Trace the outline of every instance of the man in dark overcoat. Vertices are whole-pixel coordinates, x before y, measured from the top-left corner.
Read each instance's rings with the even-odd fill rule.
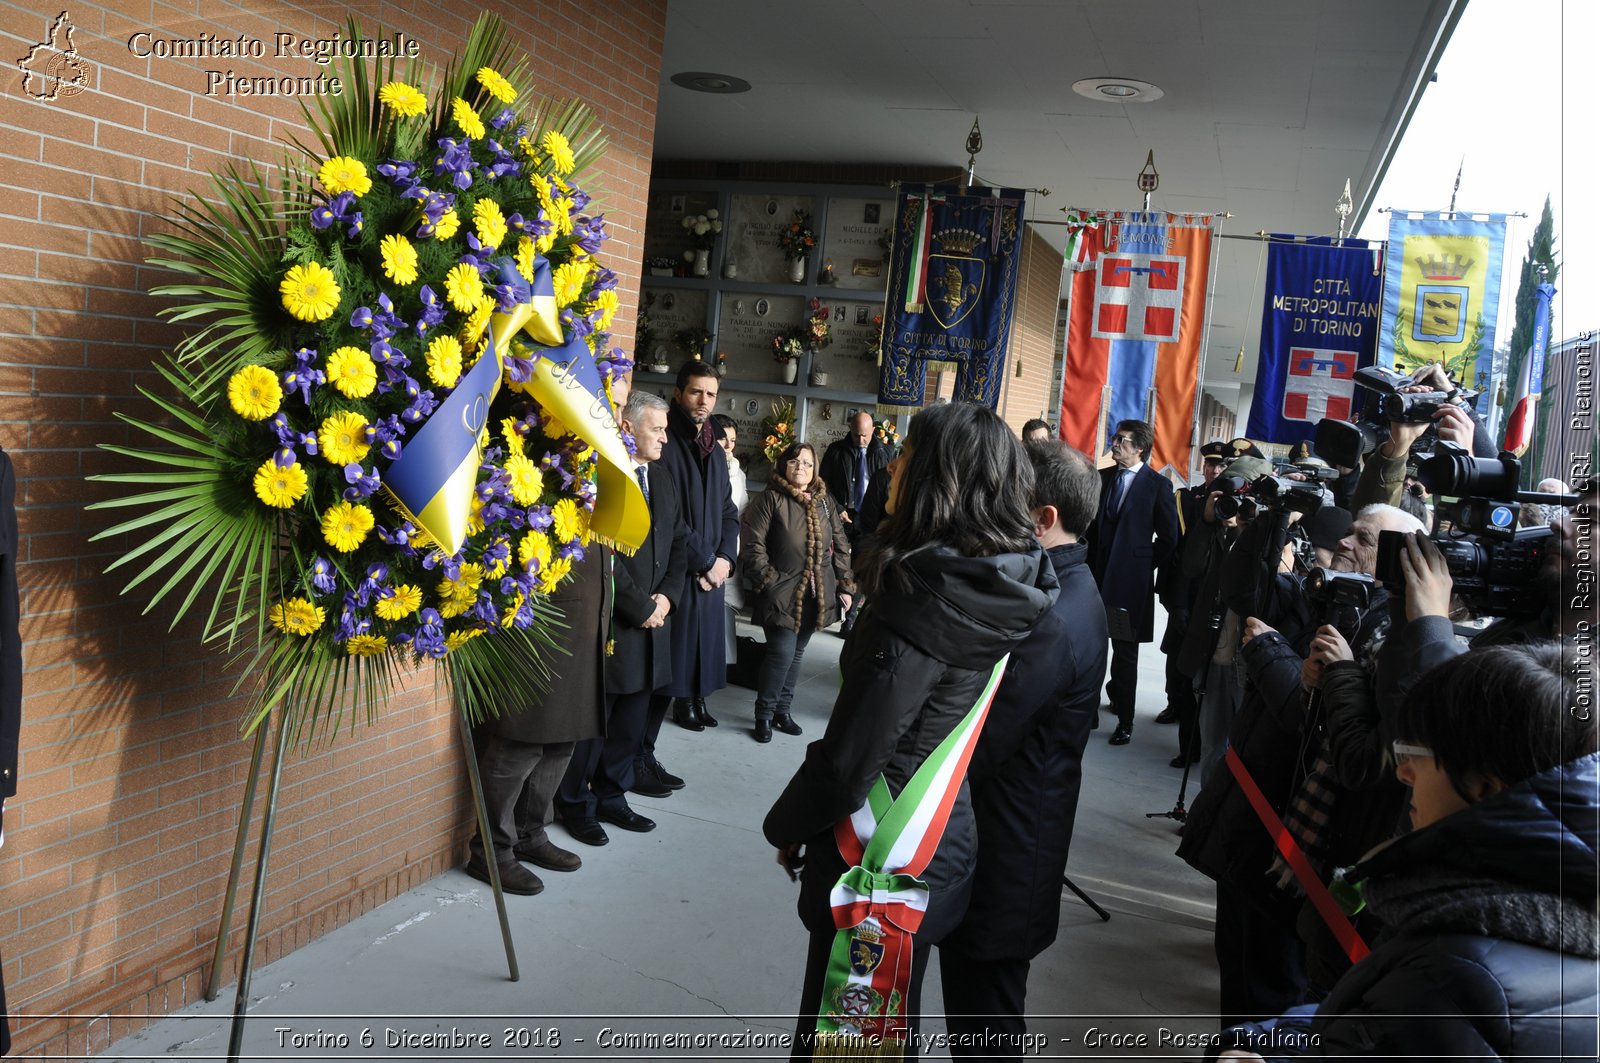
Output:
[[[574,871],[582,864],[579,856],[551,842],[545,829],[553,813],[552,801],[578,742],[603,732],[603,660],[612,607],[609,586],[610,550],[593,544],[573,566],[571,576],[548,599],[563,615],[565,626],[550,630],[556,644],[548,659],[551,674],[546,688],[517,705],[501,706],[501,714],[475,728],[474,741],[502,888],[507,893],[530,895],[542,892],[543,882],[519,862],[524,860],[553,871]],[[473,835],[467,873],[485,882],[490,880],[480,835]]]
[[[940,944],[940,966],[949,1031],[966,1036],[951,1048],[952,1056],[1020,1055],[1030,961],[1054,941],[1058,929],[1061,891],[1080,789],[1082,757],[1098,707],[1099,689],[1106,671],[1107,635],[1099,594],[1087,564],[1087,547],[1078,540],[1095,516],[1099,485],[1093,465],[1082,454],[1055,440],[1027,446],[1035,473],[1033,508],[1036,532],[1060,583],[1058,598],[1013,653],[969,765],[969,786],[977,822],[978,856],[969,906],[960,926]]]
[[[676,487],[686,527],[687,577],[685,591],[672,627],[672,679],[653,699],[644,750],[653,760],[656,736],[670,704],[679,725],[695,732],[718,724],[705,705],[706,696],[726,686],[726,657],[724,587],[737,559],[740,524],[738,511],[732,497],[725,455],[712,420],[721,381],[713,366],[695,359],[680,368],[668,418],[667,439],[661,462]]]
[[[851,416],[847,434],[828,446],[820,461],[819,476],[840,510],[843,526],[854,557],[859,551],[863,530],[860,516],[872,477],[888,465],[892,455],[888,446],[876,437],[872,414],[861,409]],[[853,599],[840,634],[848,634],[862,603]]]
[[[1090,563],[1105,607],[1111,642],[1110,680],[1106,691],[1119,723],[1109,743],[1123,746],[1132,739],[1139,645],[1153,640],[1155,572],[1173,551],[1179,539],[1176,507],[1170,482],[1147,466],[1154,430],[1145,422],[1127,419],[1116,426],[1111,449],[1114,466],[1101,471],[1100,511],[1088,534]]]
[[[651,528],[645,543],[631,556],[616,551],[611,575],[614,592],[609,654],[604,661],[606,735],[579,743],[556,797],[556,810],[570,834],[587,844],[600,845],[610,841],[600,820],[637,832],[652,830],[655,822],[630,810],[625,795],[636,786],[636,759],[641,751],[652,692],[671,680],[671,635],[677,604],[683,596],[686,534],[673,481],[658,460],[667,434],[667,402],[647,392],[634,392],[623,409],[622,423],[636,440],[636,470],[651,513]]]

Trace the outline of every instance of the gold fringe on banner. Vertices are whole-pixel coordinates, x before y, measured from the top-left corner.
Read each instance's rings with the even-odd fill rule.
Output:
[[[830,1033],[818,1032],[816,1038],[812,1058],[848,1061],[904,1060],[905,1056],[905,1045],[894,1039],[868,1038],[858,1034]]]

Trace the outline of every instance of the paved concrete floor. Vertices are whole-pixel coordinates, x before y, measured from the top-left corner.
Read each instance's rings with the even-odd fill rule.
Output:
[[[537,897],[507,897],[522,979],[509,982],[491,892],[459,870],[447,873],[255,973],[244,1051],[247,1058],[296,1060],[518,1058],[785,1058],[792,1021],[780,1016],[797,1002],[806,937],[794,913],[795,891],[759,833],[762,817],[824,725],[837,684],[838,637],[824,632],[812,640],[794,710],[807,735],[758,744],[749,736],[753,692],[732,686],[710,700],[723,726],[696,735],[666,723],[661,744],[662,761],[689,784],[668,800],[632,799],[635,809],[659,821],[658,830],[638,836],[610,827],[611,844],[591,849],[552,827],[554,840],[581,853],[585,866],[572,874],[539,871],[547,889]],[[1113,915],[1106,923],[1064,889],[1060,938],[1034,964],[1029,993],[1030,1029],[1048,1036],[1039,1055],[1114,1059],[1199,1057],[1160,1041],[1162,1030],[1184,1035],[1209,1031],[1217,984],[1211,950],[1213,886],[1174,857],[1177,823],[1144,815],[1172,808],[1181,773],[1167,765],[1176,751],[1176,729],[1152,722],[1163,703],[1160,652],[1148,645],[1141,655],[1138,720],[1131,746],[1109,747],[1110,714],[1090,739],[1069,875]],[[226,1054],[233,986],[218,999],[156,1022],[112,1047],[107,1059],[218,1058]],[[938,972],[932,968],[926,982],[927,1034],[943,1031]],[[1111,1035],[1146,1037],[1146,1048],[1114,1043]],[[628,1034],[679,1036],[649,1044],[628,1041]]]

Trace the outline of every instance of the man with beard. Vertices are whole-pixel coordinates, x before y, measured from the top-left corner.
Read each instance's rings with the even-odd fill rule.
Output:
[[[689,730],[700,731],[719,724],[706,707],[706,696],[726,686],[726,662],[724,585],[732,572],[737,556],[740,521],[731,493],[726,457],[712,420],[721,382],[713,365],[695,359],[680,367],[669,413],[667,443],[660,462],[676,486],[687,530],[687,584],[672,631],[672,679],[652,700],[650,721],[641,758],[642,778],[655,779],[672,789],[682,785],[682,780],[663,773],[654,755],[656,736],[670,704],[676,723]]]

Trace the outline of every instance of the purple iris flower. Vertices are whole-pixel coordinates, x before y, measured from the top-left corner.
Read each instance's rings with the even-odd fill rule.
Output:
[[[360,306],[353,311],[349,323],[351,327],[361,330],[369,330],[374,320],[372,310],[365,306]]]
[[[356,599],[361,606],[366,607],[374,597],[385,597],[383,583],[388,577],[388,567],[381,563],[370,565],[365,578],[358,586],[355,592]],[[390,589],[389,596],[394,593]]]
[[[338,641],[347,641],[354,636],[367,633],[371,627],[371,620],[357,613],[357,609],[365,604],[358,595],[347,593],[344,597],[337,632]]]
[[[363,227],[363,214],[358,211],[345,220],[348,222],[346,233],[346,238],[352,240],[359,236]]]
[[[470,150],[471,142],[469,138],[456,139],[447,137],[438,139],[439,152],[434,161],[434,171],[437,176],[450,176],[452,184],[458,189],[464,190],[470,187],[472,183],[471,171],[474,166]]]
[[[538,505],[527,509],[528,525],[532,530],[547,530],[553,525],[553,515],[550,507],[545,505]]]
[[[314,228],[320,231],[331,227],[337,217],[329,205],[324,204],[313,208],[310,214],[310,221]]]
[[[414,556],[414,550],[410,546],[411,539],[416,535],[416,528],[408,521],[403,523],[391,532],[380,525],[376,526],[374,530],[382,541],[388,544],[406,549]]]
[[[419,295],[423,308],[423,312],[416,326],[419,336],[427,329],[437,325],[444,318],[446,311],[444,304],[430,286],[424,284],[419,291]]]
[[[325,558],[319,556],[314,557],[310,567],[312,588],[319,594],[325,594],[333,592],[336,588],[335,571],[334,566]]]
[[[606,267],[601,267],[595,274],[591,286],[592,290],[597,291],[613,289],[617,286],[618,278],[617,273]]]
[[[490,126],[496,130],[502,130],[514,120],[516,116],[514,111],[509,108],[504,108],[491,120]]]
[[[380,479],[375,466],[370,473],[364,471],[360,463],[354,462],[344,465],[343,470],[344,477],[350,486],[343,490],[343,496],[347,502],[370,497],[380,487]]]
[[[421,656],[439,658],[446,655],[446,650],[442,618],[437,611],[431,607],[422,609],[418,618],[420,623],[410,639],[414,652]]]
[[[580,543],[575,540],[562,545],[558,551],[558,557],[569,558],[575,563],[580,562],[584,559],[585,553],[584,549]]]
[[[481,590],[474,604],[469,611],[468,615],[475,617],[491,627],[499,625],[499,614],[492,596],[487,590]]]
[[[388,179],[392,186],[404,197],[420,183],[414,175],[415,163],[411,161],[391,160],[377,166],[378,173]]]

